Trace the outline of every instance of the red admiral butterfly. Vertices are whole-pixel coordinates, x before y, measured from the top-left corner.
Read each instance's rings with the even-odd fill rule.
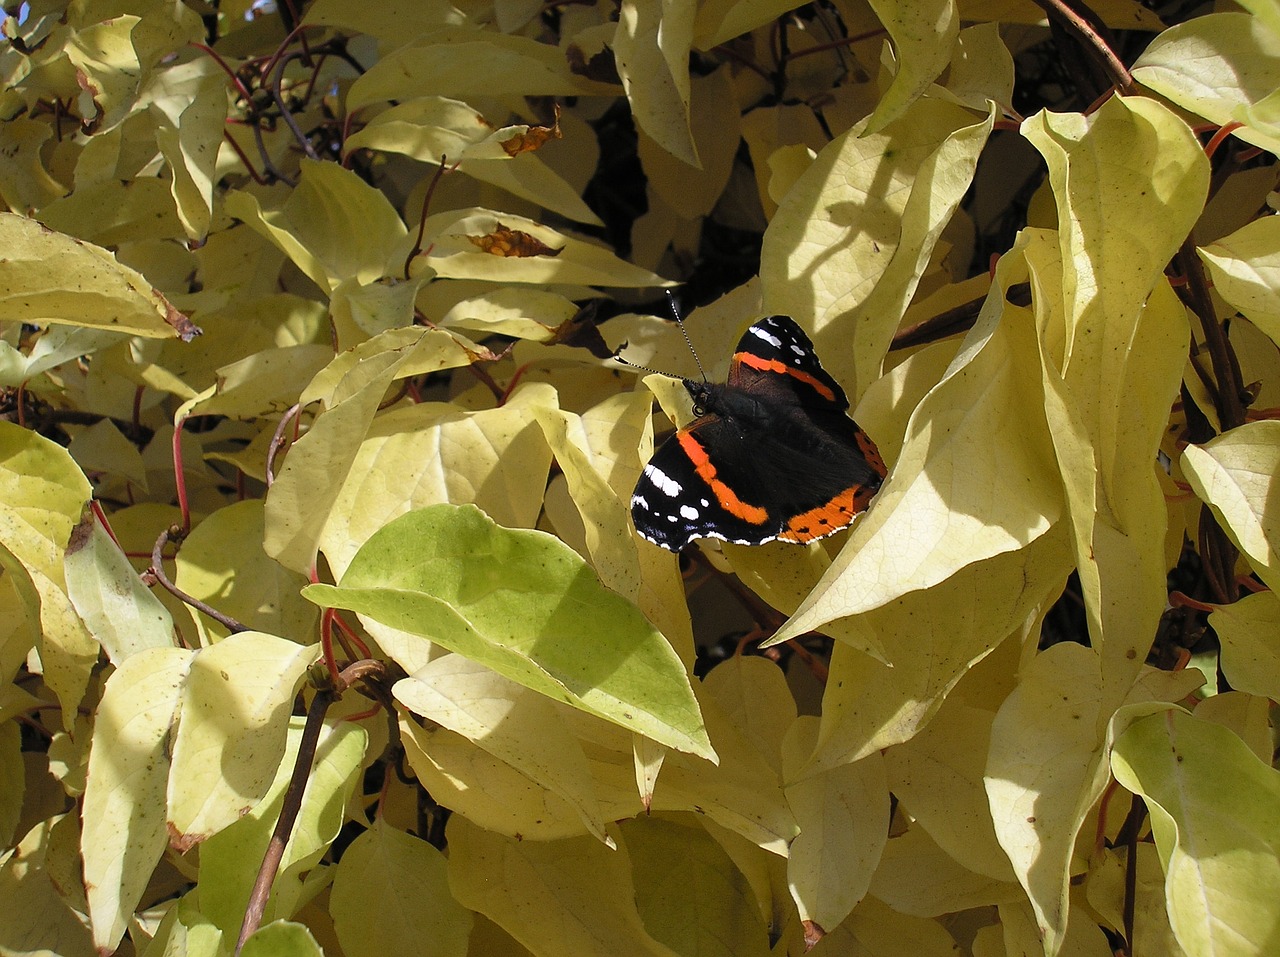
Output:
[[[696,419],[665,442],[645,466],[631,500],[633,522],[641,537],[676,552],[698,537],[710,537],[750,546],[776,540],[807,544],[848,526],[879,488],[887,470],[873,442],[846,413],[850,405],[841,387],[823,370],[809,338],[789,316],[763,318],[748,329],[736,347],[726,384],[681,379],[692,398]]]

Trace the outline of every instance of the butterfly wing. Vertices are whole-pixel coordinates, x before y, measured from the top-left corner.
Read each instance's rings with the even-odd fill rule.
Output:
[[[666,441],[643,470],[631,502],[634,525],[643,537],[674,552],[702,536],[746,544],[759,544],[777,539],[805,544],[846,527],[880,487],[885,470],[873,443],[847,415],[848,401],[841,387],[821,367],[808,336],[787,316],[772,316],[753,325],[742,338],[733,357],[727,385],[685,383],[706,413]]]

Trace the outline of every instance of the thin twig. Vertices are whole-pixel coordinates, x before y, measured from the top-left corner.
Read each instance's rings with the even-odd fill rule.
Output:
[[[306,785],[316,754],[326,712],[332,703],[340,698],[343,692],[356,681],[377,676],[385,681],[388,676],[386,665],[380,661],[368,659],[355,662],[342,671],[335,688],[318,690],[310,705],[291,777],[283,798],[280,814],[270,839],[246,908],[235,950],[238,956],[245,943],[260,925],[275,877],[282,861],[287,844],[301,807]]]
[[[295,403],[283,415],[274,433],[267,450],[265,466],[266,484],[269,489],[274,481],[274,464],[276,456],[284,441],[284,433],[289,423],[300,411],[300,403]]]
[[[1063,0],[1034,0],[1050,17],[1072,33],[1100,64],[1120,93],[1132,93],[1134,83],[1131,73],[1090,22]]]
[[[250,630],[248,626],[208,605],[181,590],[168,579],[163,570],[163,548],[169,541],[180,539],[184,534],[178,526],[171,526],[160,535],[156,542],[151,555],[151,565],[147,571],[158,583],[178,599],[217,621],[232,633],[236,633]]]
[[[259,927],[267,904],[271,888],[284,854],[288,840],[301,807],[306,785],[315,756],[325,713],[338,696],[336,691],[322,690],[315,695],[309,708],[292,775],[285,794],[279,817],[270,839],[246,908],[235,950],[237,957],[248,939]]]

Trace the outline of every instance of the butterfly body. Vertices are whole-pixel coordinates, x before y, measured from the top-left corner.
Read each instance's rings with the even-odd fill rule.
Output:
[[[773,316],[757,322],[745,332],[734,354],[726,384],[682,380],[693,400],[696,419],[662,444],[643,471],[631,501],[634,525],[643,537],[674,552],[700,536],[744,544],[757,544],[777,540],[806,543],[846,527],[877,491],[886,472],[873,443],[847,414],[848,402],[842,389],[821,367],[808,336],[787,316]]]

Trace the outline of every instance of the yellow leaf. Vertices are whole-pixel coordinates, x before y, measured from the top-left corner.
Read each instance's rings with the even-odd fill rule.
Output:
[[[907,5],[891,0],[869,0],[871,6],[891,38],[898,67],[889,88],[883,95],[866,126],[866,134],[874,135],[902,116],[916,99],[922,95],[950,62],[959,31],[960,20],[954,0],[921,0]]]
[[[306,670],[319,654],[318,646],[306,646],[271,635],[248,631],[237,633],[195,654],[182,687],[177,732],[173,741],[167,800],[171,844],[184,852],[235,821],[259,802],[272,782],[284,753],[288,722],[295,695]]]
[[[1246,316],[1276,342],[1280,344],[1280,218],[1268,216],[1256,220],[1211,244],[1197,249],[1197,253],[1207,263],[1216,293]]]
[[[60,323],[106,329],[151,338],[180,337],[188,341],[200,331],[139,273],[119,263],[111,253],[101,247],[49,230],[36,221],[0,211],[0,248],[6,251],[0,262],[0,320],[33,324]]]
[[[450,887],[461,904],[484,915],[536,952],[574,954],[583,957],[676,957],[676,952],[650,937],[636,909],[635,891],[624,849],[612,850],[589,838],[571,838],[554,842],[520,841],[481,829],[460,816],[453,816],[448,826]],[[505,879],[496,885],[492,878],[495,873],[505,874]]]
[[[1259,124],[1248,108],[1262,104],[1280,85],[1280,36],[1268,28],[1268,19],[1235,11],[1197,17],[1172,27],[1156,37],[1131,68],[1135,79],[1180,106],[1220,126],[1234,120],[1246,122],[1246,126],[1234,132],[1235,136],[1271,152],[1280,148],[1280,127],[1273,118]]]
[[[1280,587],[1280,511],[1274,506],[1276,477],[1280,467],[1280,421],[1268,420],[1249,423],[1231,430],[1199,446],[1187,446],[1182,459],[1183,471],[1198,497],[1210,506],[1218,520],[1262,580],[1273,591]]]
[[[90,918],[95,944],[102,953],[114,951],[140,902],[153,871],[168,843],[163,801],[157,799],[165,790],[170,767],[167,745],[179,699],[180,690],[194,653],[177,647],[145,648],[122,662],[108,680],[95,719],[82,812],[83,826],[81,845]]]
[[[1217,608],[1208,618],[1221,643],[1221,669],[1234,689],[1267,698],[1280,699],[1280,601],[1273,591],[1265,591]]]
[[[612,44],[617,68],[638,126],[666,151],[689,166],[702,168],[691,128],[689,110],[691,87],[689,64],[695,9],[693,4],[665,2],[661,0],[623,0],[618,13],[618,26]]]
[[[878,133],[869,133],[864,122],[831,141],[789,190],[765,233],[761,256],[761,282],[765,311],[812,318],[817,343],[830,370],[855,400],[879,374],[881,362],[942,230],[963,198],[994,119],[994,112],[977,124],[968,110],[938,100],[926,99],[914,103],[900,118]]]
[[[800,756],[812,748],[818,729],[817,719],[805,715],[792,724],[783,746],[784,770],[789,780],[784,791],[800,832],[790,845],[787,869],[787,882],[802,919],[830,929],[840,925],[867,892],[885,845],[889,827],[890,799],[883,758],[874,752],[855,762],[796,777],[803,770]]]

